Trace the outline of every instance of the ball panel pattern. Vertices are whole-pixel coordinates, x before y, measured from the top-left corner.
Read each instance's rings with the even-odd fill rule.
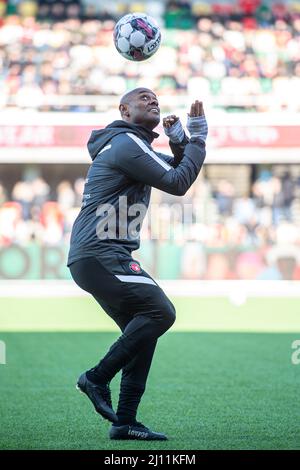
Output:
[[[114,43],[119,53],[126,59],[136,61],[142,61],[147,59],[153,55],[159,48],[161,40],[161,32],[154,19],[145,14],[139,13],[126,15],[118,21],[114,29]]]

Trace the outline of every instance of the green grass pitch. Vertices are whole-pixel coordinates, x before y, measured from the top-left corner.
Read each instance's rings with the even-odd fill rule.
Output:
[[[300,308],[298,299],[250,299],[242,306],[236,307],[226,299],[174,298],[178,313],[178,324],[159,340],[146,391],[139,410],[138,419],[156,430],[164,432],[170,437],[167,442],[110,441],[107,436],[109,424],[93,412],[92,406],[86,397],[78,393],[75,388],[76,379],[83,370],[94,365],[118,336],[113,324],[90,298],[53,299],[0,299],[0,339],[6,343],[7,365],[0,365],[0,449],[103,449],[107,450],[130,449],[168,450],[203,449],[300,449],[300,413],[299,402],[300,380],[300,365],[293,365],[291,360],[293,340],[300,339]],[[117,397],[119,382],[117,377],[112,383],[114,403]]]

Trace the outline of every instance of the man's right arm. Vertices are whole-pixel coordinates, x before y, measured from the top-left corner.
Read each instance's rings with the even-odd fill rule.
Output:
[[[178,166],[184,154],[185,146],[189,143],[189,139],[185,133],[183,127],[179,118],[175,115],[169,115],[163,119],[163,126],[164,132],[169,139],[169,144],[174,158],[161,154],[162,158],[166,160],[169,164],[175,168]]]
[[[206,154],[204,142],[196,138],[191,140],[185,147],[183,156],[181,161],[175,169],[171,166],[157,154],[152,150],[138,137],[134,134],[129,133],[121,139],[124,140],[123,145],[120,145],[115,160],[114,166],[123,172],[129,177],[135,180],[151,186],[171,194],[180,196],[184,195],[197,178],[203,164]]]

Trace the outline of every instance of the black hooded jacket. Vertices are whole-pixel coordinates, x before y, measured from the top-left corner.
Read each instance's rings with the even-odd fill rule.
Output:
[[[158,134],[141,126],[128,123],[118,119],[104,129],[93,131],[88,142],[88,149],[93,162],[89,169],[85,183],[82,206],[79,214],[74,223],[71,236],[68,266],[76,260],[93,256],[109,255],[113,250],[119,252],[131,252],[138,249],[140,244],[139,235],[143,219],[148,208],[152,186],[174,195],[184,195],[195,180],[201,169],[205,156],[205,145],[201,140],[190,141],[186,136],[181,144],[170,144],[174,158],[154,151],[150,145]]]

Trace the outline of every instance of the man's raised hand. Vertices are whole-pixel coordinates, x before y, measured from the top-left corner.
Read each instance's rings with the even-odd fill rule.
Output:
[[[196,138],[204,142],[206,141],[207,136],[208,132],[208,128],[204,112],[203,105],[202,101],[197,100],[191,105],[190,112],[188,113],[187,128],[190,134],[191,138]]]
[[[201,101],[196,100],[194,103],[193,102],[190,109],[190,113],[188,115],[191,117],[195,117],[204,115],[203,104],[203,102]]]
[[[184,138],[184,131],[181,123],[179,118],[175,115],[170,115],[163,119],[163,126],[165,134],[166,134],[173,143],[178,144],[182,142]]]
[[[163,127],[168,128],[168,129],[179,120],[179,119],[180,118],[175,115],[170,115],[164,118],[163,119]]]

